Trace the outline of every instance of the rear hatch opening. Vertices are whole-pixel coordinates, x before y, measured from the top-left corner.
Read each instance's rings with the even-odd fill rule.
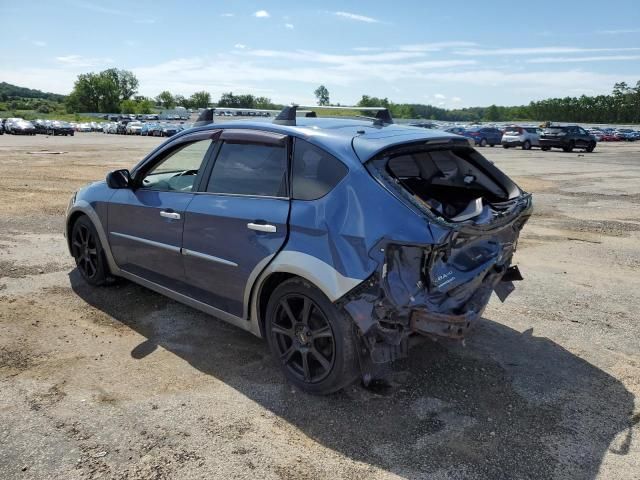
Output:
[[[380,173],[401,187],[404,194],[409,196],[417,206],[451,223],[465,222],[475,224],[489,224],[497,216],[501,216],[508,212],[522,195],[521,190],[503,174],[495,175],[500,171],[472,148],[466,147],[453,147],[448,146],[416,149],[392,153],[384,159],[373,160],[373,165],[379,169]]]

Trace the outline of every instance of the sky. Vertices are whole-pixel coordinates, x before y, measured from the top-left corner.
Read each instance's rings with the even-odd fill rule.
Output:
[[[185,96],[204,89],[216,100],[224,92],[265,96],[278,103],[315,103],[313,92],[320,83],[329,88],[331,103],[354,104],[363,94],[388,98],[395,102],[423,103],[449,108],[492,105],[517,105],[548,97],[608,94],[616,82],[625,81],[633,86],[640,78],[640,1],[619,0],[610,5],[599,0],[529,2],[465,0],[325,1],[161,0],[152,1],[68,0],[19,2],[0,0],[3,39],[0,51],[0,81],[62,94],[69,93],[78,74],[115,67],[132,71],[140,81],[139,94],[154,96],[164,89]]]

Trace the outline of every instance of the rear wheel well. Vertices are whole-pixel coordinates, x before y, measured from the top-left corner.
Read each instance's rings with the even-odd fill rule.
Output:
[[[264,331],[265,319],[268,302],[274,290],[281,284],[287,280],[293,278],[303,278],[293,274],[282,272],[276,272],[268,276],[260,287],[257,305],[259,324],[262,335],[265,336]]]

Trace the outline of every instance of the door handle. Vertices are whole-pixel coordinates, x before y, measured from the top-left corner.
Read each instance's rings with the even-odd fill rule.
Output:
[[[175,212],[162,210],[161,212],[160,210],[160,216],[166,218],[178,220],[182,217],[181,216],[179,213]]]
[[[277,230],[276,226],[274,225],[251,222],[247,224],[247,227],[252,230],[271,233],[275,233]]]

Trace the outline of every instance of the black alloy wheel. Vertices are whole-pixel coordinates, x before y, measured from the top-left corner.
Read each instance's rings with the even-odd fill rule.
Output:
[[[71,250],[78,269],[82,276],[89,284],[98,286],[106,283],[110,283],[113,279],[110,275],[105,259],[102,247],[96,230],[91,221],[86,216],[82,216],[74,223],[71,234]]]
[[[94,279],[98,271],[98,253],[96,243],[96,238],[86,225],[80,224],[74,231],[74,236],[72,240],[73,251],[73,255],[76,260],[78,268],[86,279]]]
[[[274,342],[280,358],[284,365],[295,377],[306,383],[316,383],[327,377],[334,365],[336,356],[334,335],[331,326],[326,317],[313,300],[303,295],[294,294],[281,297],[270,327]]]
[[[353,382],[359,374],[358,367],[354,326],[350,318],[346,317],[322,292],[301,279],[296,278],[285,281],[276,288],[270,297],[266,312],[265,331],[271,352],[289,381],[302,390],[310,393],[323,394],[333,393]]]

